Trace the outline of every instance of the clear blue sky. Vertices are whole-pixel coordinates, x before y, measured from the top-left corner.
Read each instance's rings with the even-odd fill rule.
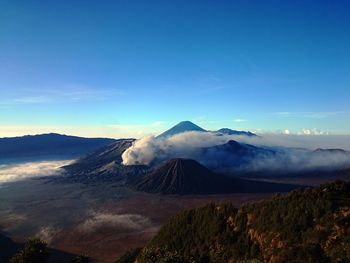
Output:
[[[259,1],[213,1],[167,0],[151,1],[2,1],[0,11],[0,136],[53,131],[91,136],[138,136],[152,132],[156,133],[182,120],[191,120],[208,129],[224,127],[265,131],[275,131],[287,129],[293,132],[309,129],[350,135],[350,1]]]

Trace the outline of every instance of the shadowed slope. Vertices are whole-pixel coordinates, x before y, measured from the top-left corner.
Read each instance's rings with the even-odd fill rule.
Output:
[[[168,161],[149,174],[143,177],[140,181],[128,184],[137,191],[142,191],[151,193],[172,194],[205,194],[251,192],[269,192],[288,191],[295,188],[296,186],[261,182],[246,180],[238,178],[231,178],[218,174],[214,173],[199,163],[193,160],[176,158]]]
[[[96,181],[124,180],[127,175],[133,175],[142,174],[148,171],[148,167],[141,165],[133,165],[127,166],[123,165],[121,156],[124,151],[131,146],[135,139],[120,139],[115,142],[81,158],[72,164],[63,167],[69,176],[63,179],[76,182],[92,183]]]

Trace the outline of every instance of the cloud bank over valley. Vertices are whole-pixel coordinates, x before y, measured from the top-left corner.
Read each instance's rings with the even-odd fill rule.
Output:
[[[0,165],[0,183],[12,182],[32,178],[37,177],[57,175],[63,171],[59,168],[72,162],[72,160],[61,160],[59,161],[49,161],[29,162],[18,164],[4,164]]]

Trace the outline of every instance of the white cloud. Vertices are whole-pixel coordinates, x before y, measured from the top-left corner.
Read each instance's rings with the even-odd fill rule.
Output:
[[[315,112],[311,111],[307,112],[295,112],[283,111],[281,112],[276,112],[272,114],[277,115],[283,117],[293,117],[306,118],[321,119],[347,113],[344,111],[331,111]]]
[[[329,132],[327,131],[323,131],[315,128],[311,129],[303,128],[305,129],[300,130],[302,131],[297,134],[308,135],[329,135]]]
[[[78,226],[78,230],[85,232],[92,232],[97,230],[101,227],[110,227],[126,229],[131,230],[140,230],[152,224],[148,218],[138,214],[123,214],[101,213],[97,213],[93,212],[90,217]]]
[[[282,134],[288,135],[291,134],[290,130],[288,129],[284,129],[282,132]]]
[[[212,133],[194,132],[186,132],[167,138],[157,138],[153,136],[146,136],[134,142],[132,146],[125,151],[122,156],[124,165],[144,164],[148,165],[173,158],[189,158],[196,159],[199,148],[223,144],[230,140],[234,140],[245,143],[261,146],[273,146],[286,147],[307,148],[313,150],[317,148],[342,148],[346,150],[350,150],[350,136],[323,135],[321,136],[291,134],[289,130],[284,130],[284,133],[263,134],[262,136],[256,137],[228,135],[218,136]]]
[[[302,133],[292,133],[291,130],[289,134],[283,134],[283,132],[277,133],[264,133],[259,137],[243,137],[236,139],[239,141],[256,145],[276,146],[289,147],[298,147],[311,149],[322,148],[341,148],[346,150],[350,150],[350,135],[341,135],[323,134],[322,136],[318,136],[311,134],[306,135]]]
[[[36,177],[44,176],[57,175],[61,170],[59,168],[71,162],[71,160],[63,160],[61,161],[50,161],[30,162],[18,164],[6,164],[0,165],[0,183],[11,182]]]
[[[247,120],[239,118],[235,119],[234,118],[234,122],[246,122]]]
[[[102,100],[109,99],[113,97],[122,95],[125,93],[121,90],[116,88],[111,88],[99,87],[101,88],[91,87],[79,84],[67,84],[69,85],[55,86],[49,86],[41,88],[21,88],[17,89],[12,93],[8,93],[6,97],[4,95],[0,101],[0,108],[9,108],[13,107],[17,105],[26,104],[38,104],[76,102],[80,101],[93,100]]]
[[[293,114],[293,112],[283,111],[285,112],[276,112],[273,114],[278,115],[285,116],[289,116]]]
[[[27,97],[22,97],[14,99],[13,102],[15,104],[34,104],[45,103],[50,102],[50,99],[48,97],[44,96],[29,96]]]
[[[293,135],[297,136],[308,135],[331,135],[333,134],[329,131],[322,130],[315,128],[304,128],[298,131],[293,130],[288,128],[287,128],[280,130],[276,130],[272,131],[260,129],[253,130],[253,132],[260,135],[265,137],[271,135]],[[338,135],[341,136],[343,135]]]
[[[304,111],[303,116],[307,118],[312,118],[321,119],[337,115],[345,113],[344,111],[332,111],[328,112],[305,112]]]

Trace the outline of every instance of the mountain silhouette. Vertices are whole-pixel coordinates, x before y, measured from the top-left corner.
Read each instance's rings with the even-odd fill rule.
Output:
[[[224,135],[243,135],[251,137],[256,136],[257,136],[257,135],[249,131],[242,131],[234,130],[227,128],[222,128],[214,132],[216,133]]]
[[[207,131],[195,124],[190,121],[182,121],[166,131],[156,137],[159,138],[164,138],[171,137],[171,136],[185,132],[192,131],[202,132],[206,132]]]
[[[269,159],[276,157],[278,153],[272,149],[238,142],[234,140],[231,140],[226,143],[209,147],[203,148],[200,152],[198,156],[198,160],[202,160],[208,167],[213,168],[221,168],[219,169],[232,168],[239,169],[251,165],[251,163],[257,160],[261,161]]]
[[[65,157],[74,158],[95,150],[103,146],[105,146],[115,141],[114,139],[102,138],[88,138],[64,135],[53,133],[48,134],[32,135],[17,137],[12,137],[0,138],[0,159],[11,158],[30,158],[43,157],[47,158],[54,157],[67,158]]]

